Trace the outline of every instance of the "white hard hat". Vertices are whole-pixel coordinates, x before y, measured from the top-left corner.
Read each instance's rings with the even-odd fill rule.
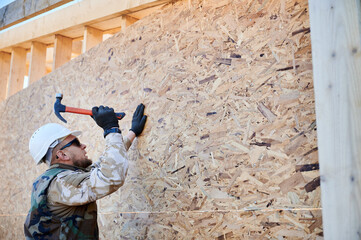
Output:
[[[57,140],[62,139],[70,135],[79,136],[81,133],[81,131],[71,131],[63,126],[59,124],[55,123],[48,123],[35,131],[30,139],[29,144],[29,149],[32,156],[37,165],[38,164],[42,163],[45,156],[50,148],[54,148],[60,141]]]

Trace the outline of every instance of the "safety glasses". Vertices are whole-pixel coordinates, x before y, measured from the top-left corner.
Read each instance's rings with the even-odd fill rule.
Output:
[[[69,142],[61,148],[59,149],[62,150],[68,147],[69,147],[73,144],[75,144],[75,146],[80,147],[81,145],[81,144],[77,138],[74,138],[73,140]]]

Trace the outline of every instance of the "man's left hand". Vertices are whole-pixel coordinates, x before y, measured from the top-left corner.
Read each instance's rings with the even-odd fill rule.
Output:
[[[132,124],[132,126],[130,130],[134,132],[136,136],[139,136],[142,132],[144,129],[145,123],[147,119],[147,117],[148,116],[144,115],[144,110],[145,106],[141,103],[142,104],[139,104],[136,110],[133,115]]]

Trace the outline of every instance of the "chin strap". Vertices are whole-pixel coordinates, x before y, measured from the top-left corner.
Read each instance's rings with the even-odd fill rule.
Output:
[[[49,166],[51,165],[52,153],[53,149],[61,142],[68,136],[66,136],[62,138],[56,140],[51,144],[50,145],[46,154],[44,157],[43,161]]]

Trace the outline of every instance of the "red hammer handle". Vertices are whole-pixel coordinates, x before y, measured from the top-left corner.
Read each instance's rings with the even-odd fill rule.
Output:
[[[65,110],[65,112],[75,113],[79,114],[88,115],[92,116],[92,111],[90,110],[83,109],[70,107],[66,107]]]
[[[65,112],[75,113],[79,114],[88,115],[92,116],[93,115],[91,110],[88,110],[79,108],[69,107],[65,107]],[[121,112],[122,113],[116,113],[117,117],[119,120],[122,119],[125,115],[125,114]]]

